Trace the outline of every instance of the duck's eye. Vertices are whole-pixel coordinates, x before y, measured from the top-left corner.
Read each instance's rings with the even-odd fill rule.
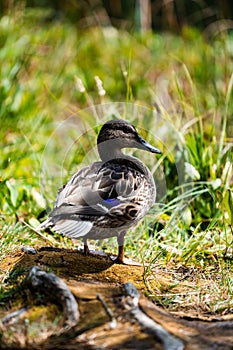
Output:
[[[125,134],[135,134],[136,132],[137,131],[133,129],[128,127],[125,127],[123,130]]]

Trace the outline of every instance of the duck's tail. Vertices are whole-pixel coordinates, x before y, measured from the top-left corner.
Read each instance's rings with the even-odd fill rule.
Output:
[[[43,222],[37,227],[37,231],[38,229],[39,231],[47,228],[53,225],[51,218],[46,219],[44,222]]]

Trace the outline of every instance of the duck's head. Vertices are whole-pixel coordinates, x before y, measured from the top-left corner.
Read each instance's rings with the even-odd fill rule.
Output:
[[[105,123],[102,127],[99,133],[97,140],[97,144],[99,153],[102,160],[109,160],[112,158],[121,157],[122,155],[121,149],[126,148],[136,148],[151,152],[152,153],[162,153],[159,149],[155,147],[150,144],[139,135],[135,127],[128,122],[121,120],[112,120]]]

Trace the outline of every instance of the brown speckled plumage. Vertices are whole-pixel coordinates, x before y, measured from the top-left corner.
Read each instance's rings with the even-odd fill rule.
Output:
[[[53,210],[50,214],[48,219],[39,226],[39,230],[50,226],[55,231],[73,238],[83,238],[84,242],[84,251],[88,254],[87,239],[101,239],[116,236],[118,240],[119,252],[117,262],[123,263],[124,253],[123,246],[124,236],[128,229],[142,219],[154,203],[156,192],[153,178],[148,169],[138,158],[124,155],[121,150],[122,148],[131,147],[142,149],[154,153],[161,153],[158,149],[152,146],[139,136],[134,126],[122,120],[108,122],[104,124],[98,136],[97,143],[101,161],[92,164],[82,169],[75,174],[63,188],[59,190],[56,202]]]

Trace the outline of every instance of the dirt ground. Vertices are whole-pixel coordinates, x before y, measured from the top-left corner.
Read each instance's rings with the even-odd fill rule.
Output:
[[[145,275],[143,266],[121,265],[114,264],[107,256],[93,255],[86,257],[80,252],[62,249],[41,248],[34,254],[30,254],[19,251],[7,256],[0,265],[1,279],[4,297],[0,305],[0,320],[1,348],[12,349],[109,349],[144,349],[187,350],[208,349],[227,350],[233,349],[233,315],[229,314],[225,317],[199,317],[180,311],[175,315],[154,304],[146,295],[148,290],[145,284]],[[35,266],[39,267],[48,277],[54,276],[66,286],[69,293],[73,295],[77,303],[77,309],[76,318],[68,325],[65,319],[70,306],[68,298],[64,298],[57,289],[46,284],[32,290],[27,281],[28,272]],[[157,269],[157,280],[161,282],[165,277],[164,272]]]

